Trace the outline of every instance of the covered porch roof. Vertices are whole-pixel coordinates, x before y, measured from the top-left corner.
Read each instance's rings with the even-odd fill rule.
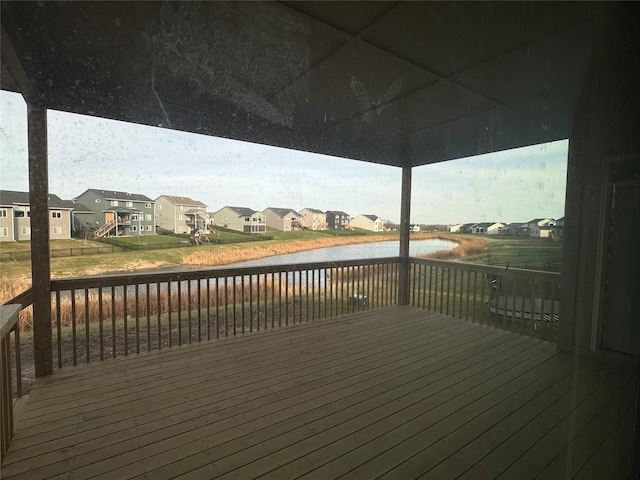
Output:
[[[595,6],[576,2],[508,2],[474,3],[440,2],[26,2],[2,1],[2,88],[22,93],[29,102],[46,108],[405,167],[568,138],[594,44]]]

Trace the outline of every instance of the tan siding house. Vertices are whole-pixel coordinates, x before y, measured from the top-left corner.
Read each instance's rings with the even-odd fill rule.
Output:
[[[352,227],[359,228],[376,232],[384,231],[384,221],[375,215],[362,214],[351,219],[350,224]]]
[[[234,230],[245,233],[262,233],[266,232],[266,219],[264,213],[245,207],[238,207],[226,206],[212,213],[214,225]]]
[[[29,193],[3,190],[0,194],[0,241],[30,241],[31,235]],[[56,195],[50,193],[49,198],[49,235],[50,239],[70,239],[72,231],[72,212],[74,208],[72,202],[62,200]]]
[[[303,219],[303,226],[310,230],[327,230],[327,221],[326,214],[320,210],[315,209],[311,208],[304,208],[299,212]]]
[[[303,216],[299,214],[294,210],[289,208],[284,208],[270,207],[262,211],[266,218],[267,226],[286,232],[303,229]]]
[[[206,211],[207,207],[204,203],[187,197],[180,196],[162,195],[155,200],[156,206],[156,226],[175,233],[189,233],[194,229],[204,233],[208,230],[208,224]]]

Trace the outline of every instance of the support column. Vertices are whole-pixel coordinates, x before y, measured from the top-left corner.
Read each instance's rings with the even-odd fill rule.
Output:
[[[47,109],[41,105],[28,104],[28,141],[29,187],[31,242],[31,254],[34,337],[34,360],[36,377],[50,375],[53,371],[51,310],[49,218],[48,199],[48,150],[47,127]]]
[[[412,167],[404,166],[402,170],[401,216],[400,223],[400,240],[399,255],[401,259],[399,273],[398,296],[398,303],[401,305],[408,305],[410,288],[409,250],[411,190]]]

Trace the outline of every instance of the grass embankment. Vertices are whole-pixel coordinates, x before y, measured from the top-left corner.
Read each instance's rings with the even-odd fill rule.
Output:
[[[545,238],[476,236],[461,234],[438,234],[437,238],[458,242],[458,247],[451,250],[438,251],[432,254],[424,255],[425,258],[431,258],[447,260],[458,260],[468,263],[503,266],[509,266],[513,268],[559,272],[561,268],[563,255],[563,242]]]

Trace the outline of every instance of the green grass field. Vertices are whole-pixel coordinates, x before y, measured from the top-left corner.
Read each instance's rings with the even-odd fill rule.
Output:
[[[560,272],[563,258],[563,242],[546,239],[542,239],[519,237],[500,238],[484,237],[487,242],[487,249],[481,253],[462,258],[461,261],[488,265],[507,266],[514,268],[520,268]]]

